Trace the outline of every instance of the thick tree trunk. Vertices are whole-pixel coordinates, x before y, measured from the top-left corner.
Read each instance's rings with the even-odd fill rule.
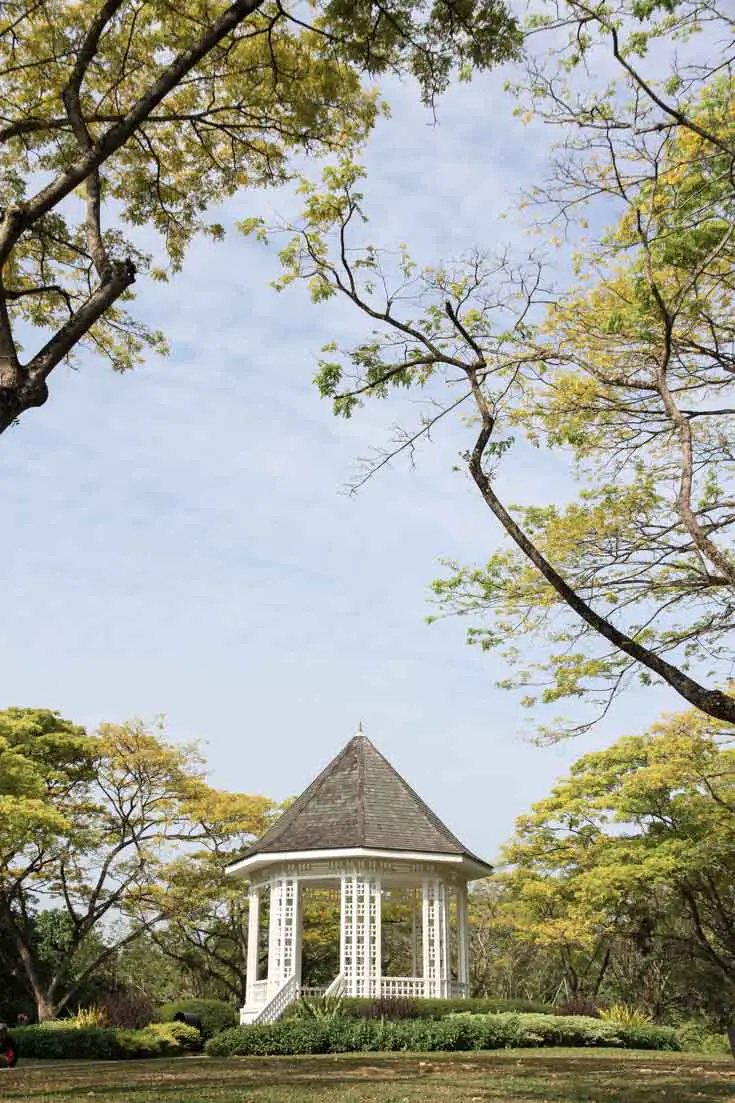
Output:
[[[0,432],[11,426],[21,413],[21,406],[16,391],[10,388],[0,386]]]
[[[48,390],[44,381],[40,381],[37,387],[21,390],[0,386],[0,433],[16,423],[23,412],[29,409],[43,405],[48,397]]]
[[[55,1018],[58,1010],[57,1005],[52,1001],[48,999],[44,993],[36,992],[34,995],[36,1006],[37,1019],[39,1023],[45,1022]]]

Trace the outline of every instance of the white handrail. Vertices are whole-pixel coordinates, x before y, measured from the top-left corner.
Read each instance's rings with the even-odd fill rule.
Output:
[[[344,986],[344,977],[342,973],[339,973],[329,985],[324,992],[324,997],[335,997],[343,994]]]
[[[252,1021],[255,1024],[276,1022],[289,1005],[296,999],[298,991],[298,984],[296,976],[292,974]]]

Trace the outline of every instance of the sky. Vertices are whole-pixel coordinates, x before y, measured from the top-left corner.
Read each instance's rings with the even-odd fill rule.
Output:
[[[278,294],[268,285],[279,269],[272,252],[231,232],[224,243],[198,241],[180,274],[169,285],[139,283],[137,314],[168,335],[172,352],[122,377],[90,359],[79,371],[56,369],[49,402],[3,436],[0,446],[0,506],[4,523],[4,590],[0,636],[0,705],[49,707],[86,726],[164,714],[172,740],[201,740],[214,786],[281,799],[299,793],[359,726],[468,847],[492,861],[519,816],[583,753],[648,724],[664,709],[682,706],[668,690],[631,691],[587,737],[547,748],[531,745],[521,732],[529,720],[517,697],[493,685],[508,672],[500,661],[464,645],[464,625],[450,619],[427,627],[429,582],[441,573],[440,558],[483,562],[500,543],[499,528],[464,476],[451,471],[466,440],[460,426],[446,428],[420,453],[415,469],[398,462],[352,498],[342,493],[356,458],[388,439],[396,407],[379,404],[348,422],[337,421],[310,381],[324,341],[358,339],[366,332],[360,318],[337,306],[312,307],[301,289]],[[522,188],[543,173],[551,137],[541,125],[521,126],[497,74],[454,88],[441,100],[436,126],[410,84],[387,87],[394,117],[379,123],[366,154],[368,210],[376,237],[390,246],[405,240],[419,260],[430,263],[473,246],[528,245],[524,229],[510,214]],[[566,468],[551,453],[522,452],[502,473],[499,489],[509,501],[551,501],[566,484]],[[239,195],[219,215],[229,228],[242,216],[288,210],[288,195]]]

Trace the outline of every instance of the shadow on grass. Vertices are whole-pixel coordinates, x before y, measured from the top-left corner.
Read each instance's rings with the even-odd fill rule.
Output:
[[[94,1103],[217,1103],[284,1103],[294,1101],[336,1103],[394,1103],[398,1100],[408,1103],[482,1101],[486,1103],[724,1103],[735,1102],[735,1067],[723,1062],[680,1060],[674,1055],[622,1060],[613,1056],[549,1056],[497,1055],[470,1053],[447,1055],[361,1055],[350,1060],[322,1058],[213,1061],[135,1062],[106,1066],[99,1064],[62,1068],[17,1070],[0,1080],[0,1098],[11,1103],[68,1103],[90,1097]]]

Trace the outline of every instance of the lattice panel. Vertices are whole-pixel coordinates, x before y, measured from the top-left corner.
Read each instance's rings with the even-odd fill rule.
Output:
[[[299,897],[297,880],[293,878],[274,878],[271,883],[269,935],[268,986],[279,986],[286,980],[295,975],[297,962],[298,944],[298,905]]]
[[[341,971],[344,976],[346,994],[352,996],[375,996],[379,994],[381,949],[380,926],[380,879],[354,874],[342,876],[341,936]]]
[[[449,945],[447,925],[448,921],[447,889],[441,880],[426,880],[423,885],[423,971],[427,997],[441,997],[445,995],[448,977],[448,953]]]

